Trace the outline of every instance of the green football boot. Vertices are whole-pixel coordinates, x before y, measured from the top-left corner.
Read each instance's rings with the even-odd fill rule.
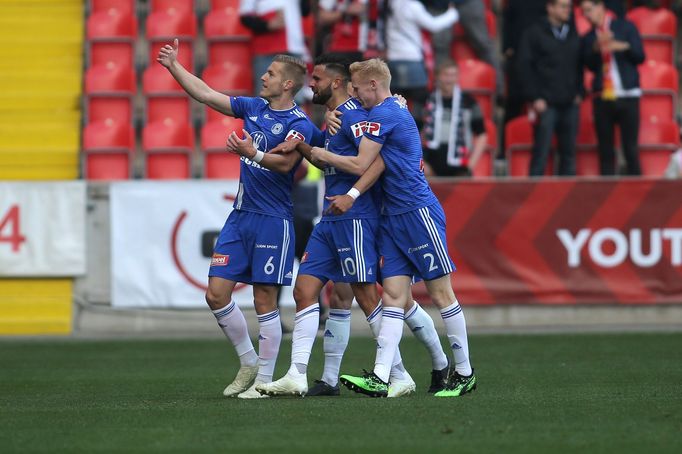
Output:
[[[365,394],[371,397],[387,397],[388,393],[388,383],[384,382],[372,372],[365,371],[364,376],[358,376],[342,375],[339,380],[343,384],[348,388],[359,393]]]
[[[477,388],[477,380],[473,370],[470,376],[463,376],[454,371],[452,372],[444,389],[434,394],[437,397],[457,397],[471,392]]]

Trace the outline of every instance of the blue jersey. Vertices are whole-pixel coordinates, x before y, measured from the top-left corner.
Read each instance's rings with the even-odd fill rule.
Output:
[[[370,110],[364,135],[368,139],[383,145],[381,151],[386,167],[381,179],[383,192],[383,214],[390,215],[396,215],[428,206],[437,201],[423,173],[423,168],[421,138],[415,122],[407,107],[392,96]]]
[[[310,142],[314,126],[305,114],[297,106],[284,110],[274,110],[264,98],[231,97],[231,104],[235,117],[244,119],[244,129],[252,136],[254,146],[258,151],[267,152],[285,140],[296,139]],[[241,157],[239,190],[234,205],[234,209],[263,214],[289,219],[293,219],[293,208],[291,194],[294,174],[298,165],[286,174],[271,171],[246,158]]]
[[[341,156],[357,156],[359,144],[366,126],[367,112],[357,99],[351,98],[335,109],[341,112],[341,129],[333,136],[326,130],[324,137],[324,149]],[[373,188],[357,198],[350,210],[342,215],[324,215],[322,220],[334,221],[348,219],[373,218],[378,217],[378,202],[377,191]],[[353,187],[359,177],[353,174],[347,173],[330,166],[324,169],[325,179],[325,196],[345,194]],[[323,211],[327,209],[330,203],[325,197]]]

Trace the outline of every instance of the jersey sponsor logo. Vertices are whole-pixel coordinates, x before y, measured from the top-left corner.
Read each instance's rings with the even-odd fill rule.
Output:
[[[265,119],[272,120],[274,119],[267,113],[263,116]]]
[[[408,253],[411,253],[419,251],[428,247],[430,243],[426,243],[415,247],[412,247],[408,248]]]
[[[227,266],[229,262],[229,255],[225,255],[214,253],[211,260],[211,266]]]
[[[296,140],[305,141],[305,139],[304,135],[299,132],[295,130],[290,130],[285,139],[285,141]]]
[[[367,121],[364,130],[364,132],[375,136],[379,136],[381,124],[376,122],[371,122]]]
[[[266,152],[268,148],[267,143],[267,138],[262,131],[256,131],[251,134],[253,141],[253,146],[259,151]]]
[[[249,116],[249,119],[252,121],[256,122],[258,120],[258,116]]]
[[[278,135],[282,133],[283,131],[283,125],[280,123],[276,123],[272,126],[271,131],[272,133]]]
[[[255,247],[257,249],[278,249],[279,246],[275,244],[256,244]]]
[[[325,167],[324,171],[324,175],[326,176],[335,175],[337,174],[336,168],[334,167]]]
[[[357,138],[362,136],[364,131],[367,126],[367,121],[361,121],[351,125],[351,130],[353,134],[354,137]]]

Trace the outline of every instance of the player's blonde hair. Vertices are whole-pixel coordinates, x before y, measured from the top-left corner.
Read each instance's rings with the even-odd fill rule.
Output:
[[[387,64],[382,60],[378,58],[373,58],[365,61],[354,62],[350,66],[350,70],[351,76],[356,75],[356,74],[364,80],[368,80],[372,79],[382,84],[386,88],[390,88],[391,74]]]
[[[292,91],[294,95],[303,87],[307,70],[305,63],[299,58],[285,54],[279,54],[274,57],[273,62],[278,62],[283,64],[283,73],[285,80],[291,80],[294,85]]]

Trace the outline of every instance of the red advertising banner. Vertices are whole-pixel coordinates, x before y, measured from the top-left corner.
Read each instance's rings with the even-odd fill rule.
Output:
[[[682,303],[682,181],[632,179],[608,181],[601,180],[460,182],[432,181],[432,188],[443,205],[446,214],[449,252],[458,269],[452,276],[454,288],[459,299],[466,304],[609,304]],[[415,296],[428,301],[422,284],[415,287]]]

